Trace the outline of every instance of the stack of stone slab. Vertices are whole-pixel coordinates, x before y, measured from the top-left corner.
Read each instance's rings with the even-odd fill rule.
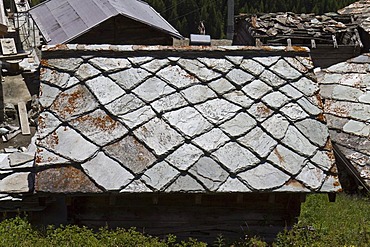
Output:
[[[41,75],[40,102],[42,109],[37,137],[36,165],[37,169],[35,188],[37,192],[66,193],[94,193],[111,192],[132,193],[155,192],[213,192],[337,192],[340,188],[329,133],[324,119],[318,85],[312,72],[313,67],[309,58],[307,49],[300,47],[289,48],[281,47],[167,47],[63,45],[46,47],[43,52]]]

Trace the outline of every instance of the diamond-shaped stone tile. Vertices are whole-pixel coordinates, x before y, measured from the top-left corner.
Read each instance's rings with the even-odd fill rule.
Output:
[[[269,154],[268,160],[275,164],[277,166],[288,172],[290,174],[295,175],[299,173],[299,172],[306,163],[307,162],[306,158],[305,158],[301,156],[289,149],[281,145],[278,145],[270,155]]]
[[[207,68],[205,65],[200,62],[196,60],[190,59],[183,59],[181,58],[177,63],[184,69],[188,71],[194,75],[200,80],[204,82],[207,82],[217,78],[221,76],[222,75],[212,70]]]
[[[164,112],[165,112],[181,107],[188,105],[188,103],[182,95],[178,93],[175,93],[162,97],[159,99],[151,103],[151,105],[155,111],[159,113]]]
[[[368,137],[370,134],[370,125],[366,123],[358,121],[352,120],[347,120],[345,124],[343,126],[343,131],[347,133],[353,134],[355,135]]]
[[[181,91],[181,93],[190,103],[194,104],[198,103],[203,102],[210,99],[210,98],[214,98],[217,97],[216,93],[207,86],[201,85],[194,85],[194,86],[184,89],[186,90]]]
[[[303,95],[303,93],[299,91],[294,87],[288,84],[284,86],[280,88],[279,87],[279,91],[283,93],[287,96],[291,98],[296,100],[297,99],[301,98]]]
[[[94,180],[98,184],[107,190],[117,190],[126,185],[135,177],[125,169],[118,163],[106,156],[104,153],[100,152],[97,156],[85,163],[81,165],[88,176]]]
[[[237,178],[231,178],[229,177],[218,189],[217,191],[220,192],[229,192],[227,193],[234,192],[250,192],[251,190]]]
[[[126,128],[119,122],[113,119],[102,110],[99,109],[89,114],[80,117],[75,119],[70,122],[71,126],[80,132],[86,137],[97,145],[103,146],[115,140],[117,140],[124,136],[128,132]]]
[[[103,76],[99,76],[99,77],[93,79],[86,82],[86,84],[93,94],[96,96],[100,103],[104,105],[108,103],[113,101],[124,94],[125,94],[125,91],[109,78]]]
[[[227,120],[235,116],[236,112],[241,109],[240,107],[225,100],[221,99],[213,99],[215,100],[210,100],[204,103],[195,106],[197,110],[199,110],[203,116],[213,123],[217,124]]]
[[[146,184],[150,186],[156,190],[161,191],[164,187],[167,184],[174,180],[180,173],[179,171],[170,166],[167,162],[163,161],[159,163],[158,163],[148,170],[143,174],[142,179]]]
[[[252,167],[256,165],[260,162],[260,159],[258,158],[252,153],[247,149],[234,142],[230,142],[232,143],[228,143],[219,149],[215,151],[212,155],[221,163],[228,168],[231,173],[237,173],[248,168]]]
[[[281,108],[279,111],[288,118],[293,121],[301,120],[302,119],[308,118],[309,116],[298,104],[294,103],[288,103],[288,104]]]
[[[183,133],[191,137],[202,133],[207,130],[211,129],[212,125],[197,111],[191,107],[186,107],[178,110],[169,112],[163,115],[164,118],[168,120],[170,124],[178,129]]]
[[[161,69],[165,67],[170,64],[169,60],[165,59],[156,59],[152,61],[143,65],[142,68],[143,68],[153,73],[155,73],[159,71]]]
[[[60,90],[56,87],[50,86],[47,84],[41,82],[40,84],[39,101],[40,105],[44,108],[46,108],[50,107],[60,92]]]
[[[191,85],[199,83],[199,80],[178,66],[171,66],[171,65],[163,69],[156,74],[158,76],[164,80],[171,85],[177,88],[184,88]]]
[[[295,82],[292,83],[293,86],[307,96],[311,96],[317,93],[319,89],[318,85],[319,84],[305,77],[304,77],[299,80]]]
[[[279,60],[278,62],[269,68],[269,69],[273,71],[283,78],[284,78],[292,80],[299,78],[302,74],[294,68],[291,66],[284,60]]]
[[[250,116],[246,113],[241,113],[237,115],[237,116],[221,125],[220,128],[224,131],[232,136],[238,136],[242,134],[244,134],[256,126],[257,122]]]
[[[143,106],[144,102],[132,94],[126,94],[114,101],[105,106],[106,109],[114,115],[119,116],[135,110]]]
[[[91,65],[89,64],[82,64],[76,72],[75,75],[79,80],[85,80],[93,77],[101,73],[100,71]]]
[[[78,68],[83,61],[83,59],[79,58],[68,58],[68,62],[67,63],[65,59],[61,59],[55,58],[57,59],[48,59],[43,61],[43,66],[45,66],[62,70],[73,72]]]
[[[325,171],[329,171],[335,163],[335,158],[333,153],[332,152],[322,151],[318,151],[315,155],[311,160],[315,165]]]
[[[265,67],[251,59],[244,59],[240,66],[242,69],[256,76],[260,75],[265,69]]]
[[[342,191],[341,184],[340,186],[339,180],[337,176],[334,176],[328,175],[325,179],[323,184],[320,190],[323,191],[334,192],[338,192]]]
[[[38,147],[36,153],[35,160],[35,164],[37,167],[48,166],[52,165],[65,164],[72,163],[72,162],[56,154],[51,152],[44,148]]]
[[[227,178],[228,177],[228,173],[215,162],[215,161],[208,157],[202,157],[193,167],[188,171],[197,178],[200,182],[206,186],[208,190],[213,191],[217,190],[220,184],[224,182]]]
[[[89,64],[90,63],[99,69],[106,72],[112,72],[129,68],[131,67],[131,64],[127,59],[123,58],[113,58],[101,57],[97,57],[89,60]]]
[[[284,137],[289,125],[289,121],[286,118],[279,114],[275,114],[269,118],[262,123],[262,125],[266,130],[269,133],[275,138],[280,140],[281,139]]]
[[[131,68],[126,70],[122,71],[109,75],[118,85],[127,90],[131,89],[145,80],[150,76],[150,73],[145,70],[141,68]]]
[[[241,91],[236,90],[229,93],[223,95],[224,98],[244,108],[249,108],[254,102],[253,100],[248,97]]]
[[[323,183],[326,176],[323,171],[315,166],[311,163],[308,163],[302,170],[300,174],[295,178],[300,181],[305,185],[310,188],[317,190],[322,184]]]
[[[234,67],[234,65],[225,59],[213,58],[206,58],[202,57],[204,58],[198,58],[199,61],[205,64],[208,68],[224,73],[226,73]]]
[[[238,141],[243,145],[251,149],[260,155],[260,157],[267,157],[277,144],[277,142],[272,138],[264,132],[259,128],[257,127],[253,129],[243,137],[239,138]]]
[[[154,192],[146,186],[142,181],[138,180],[135,180],[130,183],[130,184],[120,191],[120,193],[139,193]]]
[[[191,144],[185,144],[181,146],[166,158],[167,163],[168,162],[178,169],[182,171],[186,170],[196,162],[197,162],[202,155],[203,155],[203,151]]]
[[[208,86],[218,93],[221,94],[222,94],[231,90],[235,89],[235,88],[229,81],[224,78],[220,78],[220,79],[213,81],[208,84]]]
[[[46,68],[42,68],[40,71],[40,76],[41,82],[45,82],[56,86],[62,88],[63,88],[67,85],[68,79],[69,81],[70,75],[69,74],[60,72]]]
[[[78,85],[61,93],[60,93],[50,108],[51,111],[64,120],[69,120],[78,116],[86,112],[91,111],[97,108],[98,104],[93,96],[85,86]]]
[[[291,177],[278,169],[267,163],[263,163],[255,168],[239,174],[238,177],[239,177],[246,182],[252,187],[257,190],[266,190],[275,188],[284,185]]]
[[[270,66],[278,61],[281,58],[278,56],[268,56],[266,57],[258,57],[252,58],[255,60],[266,66]]]
[[[296,123],[296,127],[311,141],[319,146],[323,147],[325,145],[328,140],[329,134],[327,126],[323,124],[316,120],[310,119],[306,119]]]
[[[156,113],[152,110],[150,106],[144,106],[134,111],[121,116],[120,117],[119,119],[131,129],[132,129],[142,124],[155,117],[156,115]]]
[[[233,83],[241,86],[250,81],[255,77],[252,75],[251,74],[239,69],[233,69],[233,70],[229,72],[226,76],[227,79]]]
[[[318,115],[322,113],[322,110],[315,105],[311,103],[308,99],[304,98],[299,99],[297,102],[305,111],[311,115]]]
[[[285,57],[284,60],[285,60],[294,68],[300,72],[304,74],[308,72],[308,68],[305,66],[295,58],[291,57]]]
[[[254,99],[259,99],[263,96],[272,91],[272,88],[265,83],[260,80],[255,80],[245,85],[242,90],[250,97]]]
[[[259,79],[265,82],[271,86],[276,87],[282,86],[283,84],[287,83],[287,81],[281,78],[275,74],[268,70],[266,70],[261,74]]]
[[[144,101],[149,102],[161,97],[169,94],[174,92],[176,90],[170,86],[166,83],[160,79],[156,77],[152,77],[147,80],[137,87],[133,92]]]
[[[262,100],[263,102],[271,107],[276,109],[279,108],[289,102],[289,98],[283,94],[277,91],[275,92],[269,93],[269,94],[262,98]]]
[[[62,126],[45,138],[39,141],[37,144],[52,151],[66,158],[73,160],[77,162],[82,162],[91,157],[98,149],[98,147],[86,140],[81,135],[71,128]]]
[[[294,150],[298,153],[307,156],[311,156],[317,149],[317,147],[316,147],[310,143],[308,139],[299,132],[296,127],[292,126],[290,126],[282,142]]]
[[[121,163],[125,167],[137,174],[142,172],[154,163],[156,159],[154,155],[146,148],[132,136],[127,136],[119,141],[110,145],[105,147],[104,150],[109,157],[113,158]]]
[[[218,148],[230,139],[220,130],[221,129],[215,128],[198,137],[193,140],[193,142],[200,146],[203,149],[208,152],[210,152]]]
[[[257,121],[262,122],[274,113],[274,111],[272,110],[262,102],[258,102],[260,103],[254,104],[252,105],[248,111],[249,114],[254,117]]]
[[[40,114],[38,118],[38,130],[37,134],[39,139],[43,138],[51,133],[62,124],[59,119],[55,117],[52,113],[46,111],[41,113]]]
[[[188,193],[195,192],[204,192],[205,190],[201,184],[199,184],[199,182],[189,175],[185,175],[187,176],[179,176],[166,190],[166,192],[184,192]]]
[[[184,142],[184,138],[174,130],[167,124],[161,119],[155,118],[139,128],[134,131],[135,136],[139,139],[145,143],[151,148],[152,148],[157,155],[161,155],[164,154],[175,147]]]

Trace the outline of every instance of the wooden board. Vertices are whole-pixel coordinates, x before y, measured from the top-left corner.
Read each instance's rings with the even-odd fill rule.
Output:
[[[23,102],[19,102],[18,105],[19,116],[22,133],[24,135],[30,135],[31,133],[29,125],[28,117],[27,112],[26,104]]]

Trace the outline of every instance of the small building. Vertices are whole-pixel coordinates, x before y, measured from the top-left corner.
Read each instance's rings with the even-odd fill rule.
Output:
[[[206,241],[213,241],[221,232],[225,237],[236,238],[257,234],[271,241],[277,233],[295,222],[306,194],[311,192],[334,193],[341,190],[328,130],[323,115],[318,85],[312,73],[313,67],[307,49],[302,47],[180,47],[58,45],[44,47],[41,74],[40,101],[42,109],[37,137],[35,193],[46,201],[59,195],[66,198],[58,202],[58,215],[64,216],[67,222],[91,226],[136,227],[150,234],[175,234],[181,237],[191,236]],[[37,216],[39,220],[51,211],[50,207]]]
[[[360,36],[357,30],[358,25],[353,22],[350,15],[341,15],[333,13],[329,13],[319,16],[312,14],[297,14],[289,12],[285,13],[274,13],[254,15],[241,15],[236,18],[235,33],[233,43],[234,45],[281,46],[292,45],[309,47],[311,51],[311,56],[315,67],[320,67],[325,68],[329,66],[359,55],[363,46]]]
[[[342,9],[338,10],[338,14],[339,13],[343,15],[353,15],[360,28],[360,34],[364,44],[364,52],[369,52],[370,48],[370,1],[368,0],[362,0],[360,1],[359,1],[349,5]]]
[[[172,45],[173,38],[182,39],[178,31],[174,28],[149,5],[145,2],[138,0],[121,0],[117,1],[111,0],[48,0],[36,6],[29,11],[30,15],[39,29],[44,39],[46,44],[64,44],[68,43],[85,44],[121,44],[154,45]]]
[[[332,66],[317,73],[318,82],[320,83],[320,94],[323,99],[325,115],[327,120],[331,138],[336,147],[338,168],[343,167],[351,177],[346,181],[350,184],[343,184],[343,187],[349,187],[350,192],[356,191],[359,187],[370,192],[370,141],[369,143],[370,129],[369,121],[370,117],[370,94],[368,90],[370,86],[370,54],[368,53]]]

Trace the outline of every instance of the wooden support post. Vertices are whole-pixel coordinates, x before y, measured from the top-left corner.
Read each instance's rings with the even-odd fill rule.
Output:
[[[202,195],[198,194],[196,195],[195,196],[195,204],[197,205],[201,205],[202,201]]]
[[[26,104],[23,102],[19,102],[18,104],[18,108],[20,123],[23,136],[24,135],[30,135],[31,133],[29,125],[28,117],[27,113]]]
[[[364,47],[363,43],[362,43],[360,35],[357,29],[354,29],[355,34],[356,38],[356,43],[358,43],[359,47],[362,48]]]
[[[316,48],[316,44],[314,39],[311,39],[311,48],[314,49]]]
[[[338,48],[338,44],[336,38],[335,34],[334,36],[333,34],[332,37],[334,48]]]

